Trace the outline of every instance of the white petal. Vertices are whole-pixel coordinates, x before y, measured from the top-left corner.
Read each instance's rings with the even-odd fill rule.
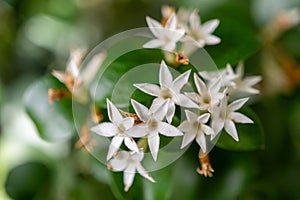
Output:
[[[189,21],[190,23],[191,28],[194,30],[195,30],[199,29],[200,25],[200,17],[197,11],[198,10],[195,10],[191,13]]]
[[[192,142],[195,138],[196,134],[192,132],[188,132],[184,134],[182,142],[180,149],[181,147],[181,149],[185,147]]]
[[[218,37],[213,35],[209,35],[205,37],[205,43],[208,45],[213,45],[217,44],[221,42],[221,39]]]
[[[246,77],[244,80],[245,84],[249,86],[252,86],[256,84],[262,80],[262,77],[260,76],[249,76],[251,77]]]
[[[203,124],[207,123],[208,119],[209,121],[210,115],[209,113],[205,113],[205,114],[200,115],[197,120],[197,121],[202,123]]]
[[[206,143],[205,134],[204,136],[203,132],[199,133],[198,132],[196,139],[197,142],[201,148],[203,152],[206,152]]]
[[[166,25],[165,28],[173,30],[175,30],[177,25],[177,21],[175,13],[173,13],[169,18],[167,22],[166,21]]]
[[[124,141],[125,145],[131,150],[135,152],[139,152],[139,149],[136,143],[132,138],[126,137],[125,136]]]
[[[217,118],[215,119],[213,119],[212,122],[212,127],[215,133],[215,134],[214,136],[220,132],[224,126],[225,121],[223,119]]]
[[[158,107],[155,101],[154,103],[153,103],[150,108],[150,112],[153,112],[154,115],[157,120],[162,121],[168,111],[169,105],[170,105],[170,101],[168,100],[164,100],[164,103]],[[153,109],[152,107],[153,105]]]
[[[220,80],[222,79],[218,78],[210,84],[209,89],[209,90],[211,93],[213,95],[219,92],[221,87],[221,82]]]
[[[188,121],[193,122],[191,121],[196,121],[197,117],[198,116],[194,113],[188,110],[185,110],[186,118],[187,116]]]
[[[128,166],[124,172],[124,178],[123,176],[124,186],[124,191],[127,192],[131,186],[133,182],[135,174],[135,165],[132,164],[128,165]]]
[[[158,133],[156,134],[152,134],[152,135],[148,137],[148,142],[149,148],[151,152],[152,156],[155,161],[157,160],[157,156],[159,148],[160,139]]]
[[[159,38],[163,31],[163,26],[157,21],[147,16],[146,19],[146,23],[147,21],[148,27],[149,27],[151,32],[158,38]]]
[[[119,125],[119,127],[120,127],[125,131],[132,127],[134,124],[134,118],[130,117],[127,117],[123,119]]]
[[[182,122],[177,128],[183,132],[187,132],[191,131],[192,127],[190,122],[186,120]]]
[[[150,181],[154,183],[155,183],[155,181],[150,175],[143,167],[139,162],[136,166],[136,168],[139,174],[141,175]]]
[[[194,81],[197,89],[201,97],[203,95],[207,92],[207,88],[205,84],[195,72],[194,74]]]
[[[163,41],[159,39],[154,39],[149,41],[143,45],[143,48],[155,48],[162,47],[164,45],[164,41]]]
[[[110,137],[116,135],[118,130],[116,126],[112,123],[108,122],[104,122],[91,128],[91,132],[92,131],[102,136],[106,137]]]
[[[159,132],[164,135],[167,136],[180,136],[184,134],[177,128],[165,122],[160,122],[159,125]]]
[[[235,111],[239,109],[247,102],[249,98],[241,98],[243,99],[239,99],[231,103],[228,107],[231,111]]]
[[[159,82],[162,88],[170,88],[172,83],[173,79],[172,75],[165,62],[163,61],[162,60],[160,67],[159,78]]]
[[[115,157],[109,161],[109,165],[110,165],[113,171],[123,171],[127,166],[127,160],[129,157],[129,153],[125,151],[122,151],[118,152],[116,157]]]
[[[131,103],[134,109],[140,120],[145,121],[143,122],[147,121],[148,117],[148,108],[142,104],[132,99],[131,98]]]
[[[166,118],[169,123],[171,123],[175,113],[175,104],[173,102],[169,102],[169,104],[168,109],[166,114]]]
[[[198,102],[200,97],[199,95],[194,92],[186,92],[185,94],[184,92],[185,96],[186,96],[192,100],[196,102]]]
[[[210,20],[202,24],[202,28],[203,32],[207,33],[208,34],[212,33],[217,28],[219,24],[219,20],[217,19],[213,19],[215,20]]]
[[[53,70],[52,73],[53,76],[57,78],[60,82],[65,83],[66,74],[64,72]]]
[[[105,99],[107,100],[107,110],[110,121],[111,121],[115,124],[120,124],[122,122],[123,118],[119,111],[112,103],[109,99]]]
[[[139,138],[143,137],[147,134],[148,128],[145,124],[140,124],[136,125],[131,128],[127,131],[126,132],[127,135],[133,137]]]
[[[90,61],[84,69],[81,74],[82,79],[85,85],[89,85],[93,80],[95,76],[100,68],[103,61],[106,57],[106,53],[104,51],[93,56],[92,60]]]
[[[153,96],[158,96],[160,92],[160,87],[154,84],[145,83],[141,83],[139,84],[134,84],[134,88],[135,87],[139,89],[145,93],[149,94]]]
[[[236,112],[232,112],[230,115],[230,117],[232,120],[233,121],[236,123],[254,123],[251,119],[244,115],[244,114]]]
[[[167,43],[162,46],[162,49],[168,51],[174,51],[176,47],[176,42],[172,41],[171,41]]]
[[[203,131],[206,135],[214,135],[215,134],[214,130],[210,127],[206,125],[203,125],[202,123],[202,127],[201,127]]]
[[[176,78],[173,82],[171,87],[172,89],[175,93],[179,93],[180,91],[184,86],[187,82],[188,81],[191,70],[189,70],[187,71]]]
[[[176,104],[177,104],[183,107],[190,108],[199,108],[199,106],[189,98],[186,96],[182,94],[177,94],[176,97]]]
[[[225,131],[237,141],[239,141],[239,140],[236,128],[234,122],[230,120],[226,120],[225,123],[224,127]]]
[[[116,136],[112,139],[110,146],[109,147],[109,148],[107,156],[107,160],[109,160],[113,155],[113,154],[117,152],[117,151],[120,147],[123,141],[124,137]]]

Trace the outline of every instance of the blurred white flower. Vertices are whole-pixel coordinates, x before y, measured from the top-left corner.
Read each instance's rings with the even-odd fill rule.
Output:
[[[206,85],[197,75],[198,74],[194,74],[194,82],[196,86],[198,93],[198,94],[194,92],[190,93],[185,93],[188,97],[199,104],[200,111],[201,110],[211,110],[213,107],[217,105],[224,96],[224,95],[221,91],[220,93],[221,85],[220,79],[213,80],[215,81],[211,83],[210,83],[208,87]]]
[[[236,77],[233,79],[232,80],[231,87],[229,87],[229,92],[238,93],[259,94],[259,90],[252,87],[262,80],[261,76],[249,76],[244,78],[244,66],[242,62],[240,62],[237,67],[236,72],[236,74],[234,73],[232,68],[230,64],[228,64],[226,69],[228,72],[228,74],[233,74],[231,75]]]
[[[236,128],[235,123],[253,123],[253,121],[243,114],[238,112],[234,112],[239,109],[247,102],[249,98],[237,99],[239,100],[234,101],[229,105],[227,105],[227,99],[225,96],[221,101],[219,106],[218,107],[214,107],[212,111],[212,127],[215,133],[211,136],[211,140],[213,140],[223,128],[224,128],[227,133],[234,139],[239,142],[238,134]]]
[[[93,79],[101,65],[107,54],[102,52],[103,53],[96,54],[83,70],[80,70],[83,58],[85,54],[85,50],[77,48],[79,49],[71,49],[70,56],[65,72],[53,70],[52,75],[57,78],[60,82],[64,83],[75,99],[81,102],[86,102],[89,97],[86,88],[90,83]]]
[[[206,141],[205,134],[208,135],[213,135],[214,133],[213,129],[204,124],[208,122],[210,115],[209,113],[208,113],[198,116],[194,113],[188,110],[185,110],[186,115],[187,119],[180,124],[178,128],[180,130],[184,133],[183,139],[181,147],[182,148],[186,147],[189,144],[195,139],[202,150],[204,152],[206,152]]]
[[[107,99],[107,108],[108,116],[111,122],[104,122],[97,125],[91,128],[92,131],[102,136],[107,137],[113,137],[110,145],[109,148],[107,156],[107,160],[109,160],[113,155],[120,147],[124,140],[125,145],[130,149],[130,150],[138,152],[139,151],[137,145],[133,139],[129,136],[127,135],[126,131],[131,128],[134,124],[134,118],[130,117],[124,118],[122,116],[116,107]]]
[[[175,127],[167,123],[162,121],[164,118],[168,108],[169,100],[158,106],[154,102],[149,109],[143,105],[134,100],[131,100],[131,103],[135,111],[142,123],[136,125],[129,130],[128,134],[133,137],[142,137],[147,136],[149,148],[151,152],[153,158],[156,162],[159,149],[160,140],[159,133],[166,136],[173,136],[171,137],[183,135],[182,132]]]
[[[146,178],[150,181],[154,183],[155,181],[144,168],[141,163],[144,157],[144,153],[142,149],[137,152],[131,152],[123,151],[117,152],[117,153],[108,163],[108,168],[114,171],[118,172],[123,171],[124,173],[123,178],[124,186],[124,190],[127,192],[131,186],[133,182],[136,171],[137,172],[141,175]]]
[[[162,61],[160,66],[159,79],[160,87],[154,84],[146,83],[134,84],[134,86],[144,92],[158,98],[154,99],[155,105],[159,106],[167,101],[169,102],[168,111],[166,115],[167,121],[171,124],[175,111],[175,104],[181,106],[189,108],[198,108],[197,104],[196,104],[191,100],[183,94],[180,93],[181,90],[187,82],[190,74],[190,70],[187,71],[179,76],[174,80],[173,79],[172,75],[164,61]]]
[[[218,26],[219,25],[219,21],[218,19],[210,20],[202,24],[201,23],[200,17],[197,10],[195,10],[190,14],[189,19],[189,23],[187,24],[181,24],[180,28],[181,27],[184,27],[187,35],[180,40],[184,43],[182,51],[183,50],[186,54],[191,54],[190,52],[190,48],[201,48],[205,46],[206,45],[215,45],[221,42],[220,38],[212,34]],[[183,20],[180,21],[184,21],[184,18]],[[180,17],[183,18],[185,17]]]
[[[175,50],[176,46],[176,43],[184,36],[185,30],[180,28],[177,28],[177,22],[176,15],[173,13],[167,20],[164,25],[153,19],[149,17],[146,17],[146,19],[148,26],[153,34],[156,38],[156,39],[151,40],[142,46],[145,48],[156,48],[160,47],[164,50],[171,51]]]

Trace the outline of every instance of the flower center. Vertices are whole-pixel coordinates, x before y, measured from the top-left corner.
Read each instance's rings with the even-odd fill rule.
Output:
[[[203,103],[208,104],[210,104],[211,100],[211,99],[210,95],[206,93],[206,95],[205,93],[202,97]]]
[[[164,99],[172,99],[173,97],[173,95],[171,91],[169,90],[171,89],[165,88],[161,90],[160,97]]]
[[[157,120],[156,120],[152,118],[148,121],[148,126],[150,131],[152,131],[157,130],[158,126],[158,124]]]

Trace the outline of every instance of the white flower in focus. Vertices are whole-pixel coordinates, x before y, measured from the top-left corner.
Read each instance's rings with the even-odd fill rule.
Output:
[[[224,95],[221,91],[220,93],[221,86],[220,79],[217,79],[213,82],[207,87],[205,83],[196,75],[198,74],[194,74],[194,82],[198,91],[198,94],[193,92],[191,93],[185,93],[188,97],[199,104],[200,111],[201,110],[209,110],[209,111],[216,105],[217,105],[224,96]]]
[[[242,62],[240,62],[237,67],[236,72],[236,78],[235,78],[231,81],[234,83],[230,84],[234,87],[229,87],[229,92],[239,93],[258,94],[259,92],[259,90],[252,87],[262,80],[261,76],[250,76],[243,78],[244,74],[244,66]],[[228,64],[227,67],[227,71],[228,71],[232,74],[234,74],[231,65]]]
[[[185,46],[183,49],[184,52],[189,51],[189,48],[193,48],[191,47],[194,46],[198,48],[202,48],[206,45],[215,45],[221,42],[220,38],[212,34],[218,26],[219,25],[219,21],[218,19],[210,20],[202,24],[201,23],[200,17],[197,10],[195,10],[190,14],[189,19],[189,26],[183,25],[181,26],[186,27],[186,36],[180,41],[184,42]]]
[[[109,160],[113,155],[120,147],[124,140],[125,145],[130,149],[130,150],[139,152],[137,145],[133,139],[129,136],[127,135],[126,131],[131,128],[134,124],[134,118],[130,117],[124,118],[122,116],[116,107],[107,99],[107,108],[108,116],[111,122],[104,122],[97,125],[91,128],[92,131],[102,136],[107,137],[113,137],[110,145],[109,148],[107,156],[107,160]]]
[[[179,76],[174,80],[173,79],[172,75],[164,61],[162,61],[160,66],[159,79],[160,87],[154,84],[146,83],[134,84],[134,86],[144,92],[158,98],[154,99],[155,105],[159,106],[169,100],[169,104],[168,111],[166,115],[167,121],[171,124],[175,111],[175,104],[181,106],[189,108],[198,108],[197,104],[196,104],[191,100],[183,94],[180,93],[181,90],[187,82],[189,77],[190,71],[191,70],[187,71]]]
[[[142,165],[141,164],[142,159],[143,160],[144,156],[144,152],[141,150],[137,152],[131,152],[123,151],[117,152],[117,153],[108,163],[108,168],[112,170],[113,171],[118,172],[123,171],[124,173],[123,178],[124,186],[124,190],[127,192],[131,186],[133,182],[136,171],[141,175],[149,180],[154,183],[155,181],[146,171]]]
[[[168,102],[169,100],[158,106],[154,102],[149,109],[143,105],[134,100],[131,100],[131,103],[135,111],[142,123],[136,125],[129,130],[128,134],[133,137],[142,137],[147,136],[149,148],[151,152],[153,158],[156,162],[159,149],[160,140],[159,133],[163,135],[171,137],[183,135],[182,132],[175,127],[167,123],[162,121],[164,118],[168,108]]]
[[[231,104],[227,105],[227,99],[225,96],[221,101],[219,106],[218,107],[214,107],[212,111],[212,127],[215,133],[216,134],[212,135],[211,140],[213,140],[222,129],[223,127],[227,133],[234,139],[239,142],[238,134],[236,128],[235,123],[253,123],[253,121],[243,114],[238,112],[234,112],[239,109],[247,102],[249,98],[238,99],[238,100],[232,102]]]
[[[156,39],[151,40],[142,46],[145,48],[156,48],[160,47],[165,50],[169,51],[173,51],[176,47],[176,43],[183,37],[185,32],[184,29],[178,28],[177,27],[177,21],[175,13],[173,13],[167,20],[165,24],[166,25],[163,25],[157,21],[149,17],[146,17],[146,19],[148,26],[153,34],[156,38]]]
[[[208,122],[210,115],[209,113],[208,113],[198,116],[194,113],[188,110],[185,110],[186,115],[187,119],[180,124],[178,128],[180,130],[184,133],[183,139],[181,147],[182,148],[186,147],[189,144],[195,139],[202,150],[205,154],[206,150],[206,141],[205,134],[208,135],[213,135],[214,133],[213,129],[204,124]]]

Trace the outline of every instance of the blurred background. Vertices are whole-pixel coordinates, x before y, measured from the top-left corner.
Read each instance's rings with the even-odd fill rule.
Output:
[[[243,199],[300,199],[300,80],[300,29],[299,0],[248,0],[244,1],[232,0],[168,0],[62,0],[49,0],[45,1],[35,0],[0,0],[0,109],[1,115],[0,128],[0,199],[56,199],[60,200],[79,199]],[[263,149],[251,151],[228,151],[216,148],[211,153],[211,162],[216,172],[213,178],[205,178],[194,172],[199,164],[197,158],[197,146],[192,146],[187,154],[174,163],[175,167],[163,169],[152,174],[164,187],[155,186],[147,190],[149,183],[144,182],[137,175],[133,186],[127,194],[119,190],[115,180],[122,182],[122,174],[113,175],[105,167],[83,150],[73,148],[75,142],[47,142],[40,138],[37,128],[26,113],[23,101],[26,88],[36,80],[55,69],[64,69],[69,55],[69,49],[73,47],[84,47],[91,49],[107,38],[122,31],[146,26],[145,15],[159,20],[161,16],[160,9],[162,5],[168,5],[192,9],[197,8],[204,21],[219,17],[221,24],[216,33],[228,47],[221,46],[215,52],[214,47],[208,47],[207,51],[214,57],[232,50],[235,58],[228,57],[228,61],[235,66],[240,58],[245,58],[246,74],[258,74],[263,76],[263,81],[260,86],[262,93],[251,106],[257,113],[261,119],[265,134],[265,144]],[[227,26],[222,28],[222,19]],[[255,43],[251,42],[251,37],[255,37]],[[218,65],[226,64],[219,60]]]

